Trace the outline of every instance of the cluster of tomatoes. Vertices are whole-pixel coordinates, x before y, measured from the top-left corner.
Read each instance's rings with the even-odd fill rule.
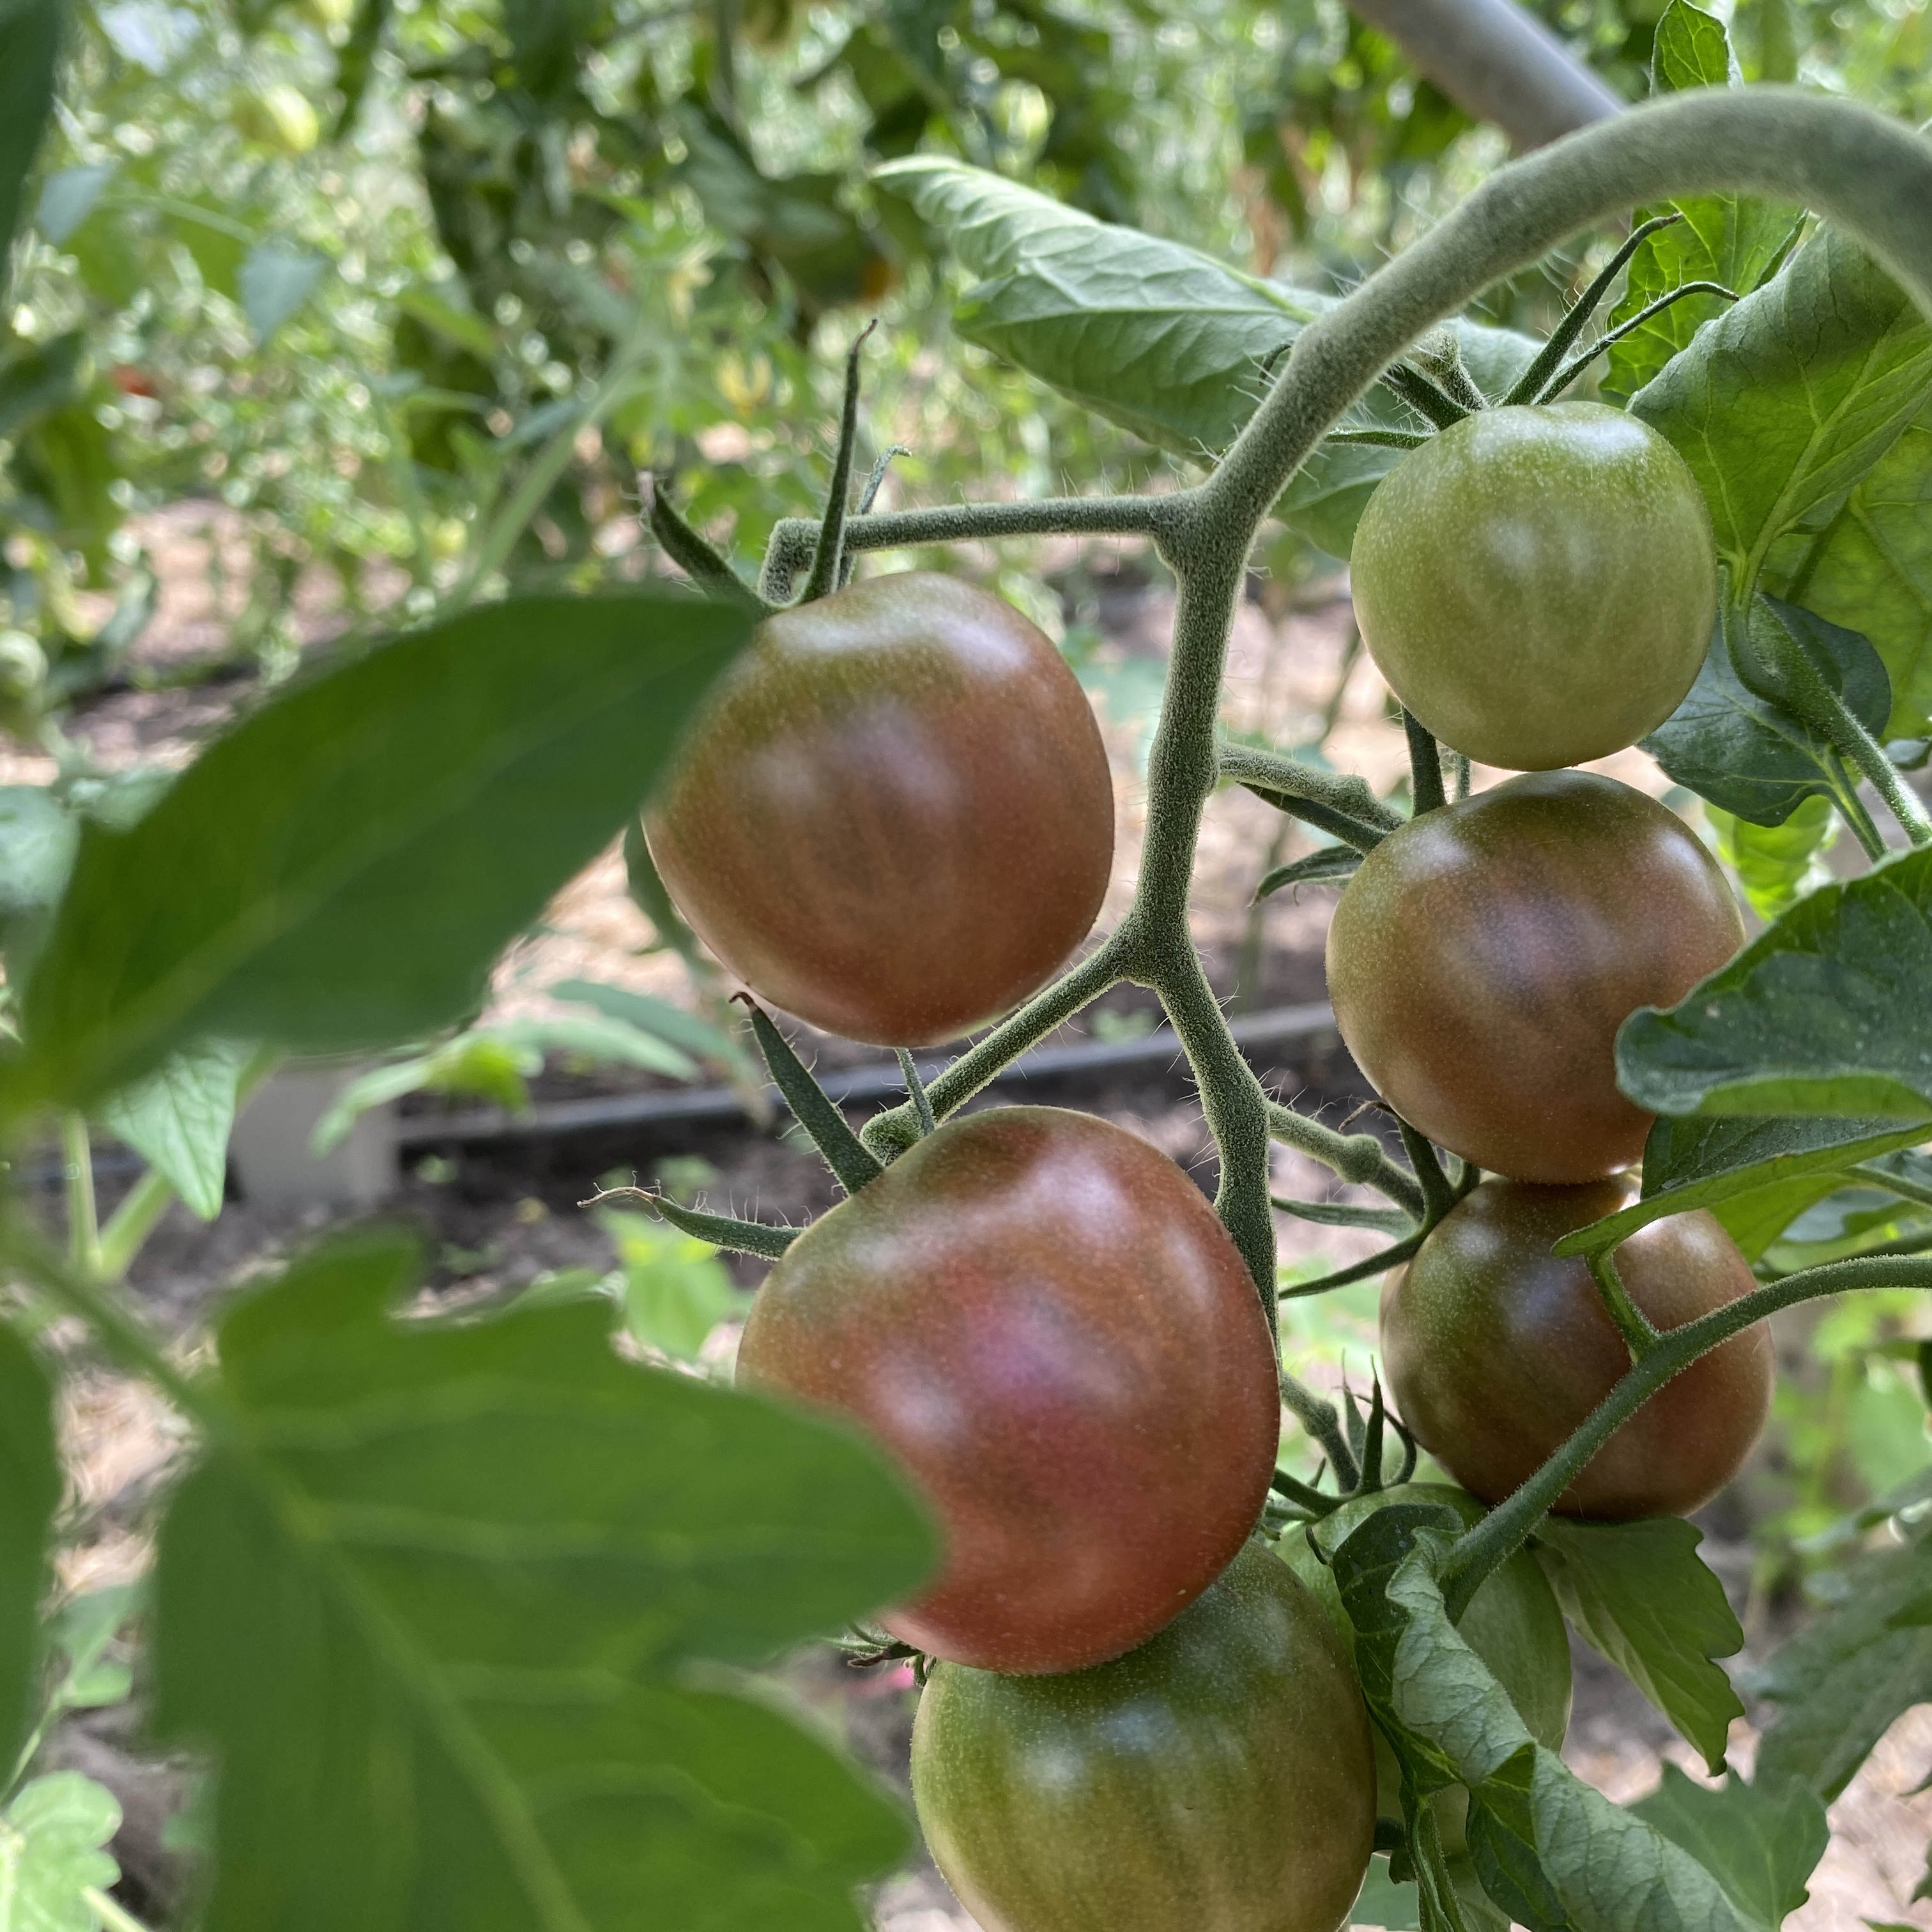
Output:
[[[1281,1420],[1274,1350],[1247,1268],[1198,1189],[1170,1160],[1120,1127],[1075,1112],[994,1108],[941,1124],[793,1242],[758,1295],[740,1346],[740,1380],[854,1418],[909,1473],[944,1533],[940,1574],[883,1624],[932,1660],[914,1737],[914,1793],[935,1860],[987,1932],[1334,1932],[1354,1902],[1395,1786],[1352,1674],[1347,1622],[1322,1558],[1390,1491],[1353,1498],[1275,1550],[1254,1535],[1274,1472]],[[1551,1258],[1552,1240],[1622,1202],[1646,1123],[1614,1086],[1612,1037],[1636,1005],[1677,999],[1742,938],[1736,906],[1702,848],[1661,806],[1609,780],[1544,770],[1414,818],[1370,853],[1342,896],[1329,953],[1337,1020],[1360,1063],[1400,1114],[1472,1165],[1512,1177],[1476,1186],[1433,1228],[1384,1304],[1388,1371],[1408,1424],[1468,1491],[1430,1490],[1472,1519],[1546,1459],[1627,1364],[1583,1264]],[[1002,602],[944,576],[910,573],[862,582],[768,616],[692,734],[646,822],[667,887],[700,935],[758,993],[828,1030],[902,1048],[956,1037],[1040,987],[1090,929],[1112,869],[1113,796],[1102,743],[1083,693],[1048,639]],[[1620,748],[1668,715],[1694,678],[1712,616],[1710,535],[1694,484],[1666,446],[1612,411],[1495,410],[1406,457],[1372,501],[1354,558],[1365,638],[1400,696],[1447,743],[1490,761],[1544,767]],[[1542,582],[1586,552],[1550,523],[1545,476],[1517,460],[1524,518],[1501,563],[1472,559],[1469,476],[1490,492],[1478,521],[1499,530],[1489,440],[1511,434],[1573,464],[1569,516],[1608,508],[1651,552],[1638,623],[1604,619],[1602,572],[1540,615],[1588,613],[1558,710],[1540,697],[1544,632],[1498,628],[1461,585],[1543,544]],[[1740,1337],[1671,1385],[1588,1466],[1563,1506],[1605,1516],[1694,1507],[1732,1472],[1762,1420],[1768,1371],[1761,1338]],[[1560,1742],[1570,1698],[1561,1616],[1534,1561],[1520,1552],[1477,1593],[1462,1625],[1539,1738]],[[1654,1224],[1620,1253],[1630,1298],[1660,1328],[1676,1325],[1750,1283],[1717,1223],[1696,1214]],[[1460,1816],[1438,1801],[1446,1842],[1459,1840]]]

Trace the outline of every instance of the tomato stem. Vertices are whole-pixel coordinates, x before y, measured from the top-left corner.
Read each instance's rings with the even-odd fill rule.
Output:
[[[800,601],[808,602],[821,598],[836,587],[845,574],[844,532],[848,519],[852,466],[857,432],[860,395],[860,355],[863,344],[877,326],[876,319],[868,322],[848,350],[839,436],[824,509],[809,574]]]
[[[1411,766],[1413,812],[1415,817],[1439,808],[1447,802],[1440,755],[1435,736],[1405,708],[1402,716]]]
[[[1657,1344],[1660,1333],[1631,1299],[1616,1268],[1613,1249],[1604,1248],[1593,1252],[1586,1258],[1586,1264],[1605,1306],[1624,1342],[1633,1363],[1641,1362]]]
[[[1505,406],[1542,400],[1552,392],[1549,380],[1582,333],[1616,279],[1640,247],[1656,232],[1682,220],[1682,213],[1674,211],[1648,220],[1634,230],[1606,265],[1565,313],[1541,349],[1502,400]]]
[[[838,1107],[824,1092],[763,1010],[745,994],[739,998],[750,1014],[754,1037],[775,1084],[797,1120],[848,1194],[854,1194],[884,1171],[880,1161],[862,1143]]]

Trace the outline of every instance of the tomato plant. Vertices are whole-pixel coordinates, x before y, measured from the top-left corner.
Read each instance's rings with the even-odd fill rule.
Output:
[[[1357,614],[1367,648],[1400,700],[1444,742],[1479,762],[1522,771],[1570,766],[1624,749],[1665,722],[1688,692],[1703,662],[1718,604],[1709,515],[1693,473],[1668,440],[1638,418],[1596,403],[1570,402],[1478,410],[1406,454],[1377,488],[1357,530],[1350,566]]]
[[[1113,850],[1113,794],[1101,736],[1078,681],[1043,634],[1009,604],[958,579],[916,572],[865,580],[767,618],[686,742],[649,817],[650,850],[678,907],[723,961],[761,995],[826,1030],[904,1047],[947,1040],[998,1015],[1037,988],[1085,937],[1106,890]]]
[[[1672,1006],[1735,952],[1744,936],[1742,914],[1715,862],[1676,816],[1646,796],[1608,778],[1570,772],[1526,775],[1414,820],[1378,843],[1346,887],[1327,940],[1329,983],[1339,1027],[1359,1066],[1404,1120],[1478,1166],[1526,1180],[1575,1183],[1598,1178],[1640,1157],[1651,1118],[1618,1089],[1613,1049],[1618,1027],[1640,1005]]]
[[[1762,1420],[1767,1317],[1845,1291],[1932,1289],[1932,824],[1912,774],[1924,765],[1932,496],[1932,143],[1841,97],[1732,86],[1731,48],[1713,16],[1672,0],[1649,34],[1659,92],[1682,96],[1588,122],[1480,186],[1342,297],[1073,211],[981,167],[911,152],[879,169],[862,212],[827,177],[764,172],[727,34],[613,58],[554,10],[512,5],[500,45],[370,4],[344,21],[340,113],[284,116],[285,149],[338,142],[392,29],[420,83],[440,238],[503,328],[422,286],[394,292],[445,344],[429,392],[366,358],[368,450],[417,529],[406,628],[355,640],[239,714],[163,784],[109,796],[50,721],[47,694],[107,675],[120,612],[78,653],[16,623],[28,590],[68,595],[114,521],[99,435],[210,386],[163,352],[172,309],[97,345],[1,304],[14,642],[7,720],[54,768],[0,799],[0,1804],[11,1895],[48,1924],[118,1924],[110,1794],[44,1765],[127,1602],[76,1603],[58,1425],[81,1350],[139,1378],[178,1420],[175,1474],[127,1540],[155,1552],[140,1639],[148,1731],[206,1768],[205,1919],[216,1931],[762,1924],[850,1930],[860,1889],[910,1847],[898,1814],[742,1675],[814,1640],[925,1681],[915,1790],[932,1847],[988,1928],[1776,1924],[1803,1901],[1827,1806],[1923,1688],[1932,1558],[1922,1474],[1840,1526],[1838,1596],[1761,1679],[1772,1706],[1750,1777],[1719,1780],[1742,1635],[1693,1508],[1738,1466]],[[905,1096],[848,1119],[761,1007],[752,1038],[845,1198],[802,1230],[638,1190],[639,1204],[700,1244],[770,1261],[731,1388],[716,1273],[617,1342],[609,1280],[568,1274],[424,1309],[424,1257],[394,1232],[339,1232],[224,1305],[208,1340],[156,1330],[129,1264],[173,1201],[218,1213],[237,1106],[282,1057],[400,1051],[375,1089],[416,1090],[465,1049],[450,1038],[558,892],[622,840],[651,916],[692,961],[664,888],[754,986],[806,1016],[886,1042],[999,1017],[944,1060],[880,1062],[854,1084]],[[582,593],[656,559],[592,544],[552,487],[607,430],[694,441],[743,486],[692,494],[762,535],[788,469],[774,400],[916,221],[943,235],[971,293],[958,322],[1010,369],[1181,462],[1162,488],[1060,499],[1004,470],[984,500],[877,509],[853,486],[862,404],[858,344],[821,514],[778,519],[755,589],[652,488],[664,556],[692,581]],[[1333,842],[1282,868],[1305,884],[1347,880],[1331,934],[1331,990],[1397,1133],[1339,1124],[1266,1090],[1226,1020],[1190,902],[1205,814],[1225,780]],[[1120,920],[1082,945],[1108,871],[1110,800],[1094,719],[1046,641],[996,599],[927,574],[853,579],[866,557],[1046,537],[1141,547],[1172,574],[1174,626],[1147,748],[1144,836]],[[66,71],[53,0],[0,13],[0,232],[8,272],[146,212],[170,275],[232,286],[259,354],[328,266],[136,166],[154,137],[136,127],[28,194],[32,152]],[[1222,734],[1230,641],[1258,542],[1347,555],[1363,535],[1364,616],[1407,698],[1406,784]],[[1084,1006],[1121,983],[1156,998],[1197,1087],[1216,1160],[1212,1206],[1170,1160],[1108,1123],[1067,1112],[964,1109]],[[730,206],[789,349],[614,273],[659,158],[683,192]],[[1630,1679],[1703,1756],[1708,1786],[1675,1774],[1616,1806],[1556,1750],[1564,1622]],[[1747,944],[1734,902],[1688,826],[1637,790],[1573,770],[1467,794],[1460,751],[1572,758],[1641,730],[1693,672],[1643,747],[1794,902]],[[988,63],[1064,88],[1053,32],[960,1],[938,71],[961,88],[947,139],[980,148]],[[1309,1379],[1295,1298],[1390,1276],[1379,1373],[1365,1405]],[[876,150],[910,147],[932,118],[889,8],[857,26],[836,70],[886,95]],[[1513,277],[1587,279],[1546,340],[1462,312]],[[1276,1214],[1375,1234],[1375,1250],[1324,1276],[1278,1268]],[[715,360],[731,422],[656,410],[670,332]],[[475,542],[423,472],[467,448],[506,482]],[[1836,813],[1869,868],[1814,884],[1774,848],[1816,849],[1818,807]],[[102,10],[156,77],[193,8]],[[1339,1183],[1313,1200],[1277,1196],[1274,1143]],[[134,1184],[103,1218],[94,1136],[127,1149]],[[1425,1442],[1480,1502],[1412,1484]],[[343,315],[392,300],[354,250]],[[1380,593],[1418,624],[1448,616],[1415,665]],[[901,370],[938,352],[893,309]],[[1457,464],[1448,501],[1403,508],[1411,488]],[[274,370],[218,370],[213,388],[265,393]],[[41,1223],[37,1172],[65,1210],[62,1239]],[[636,166],[605,172],[598,142],[628,139]]]
[[[1518,1550],[1484,1581],[1460,1618],[1458,1633],[1491,1672],[1535,1740],[1551,1750],[1560,1749],[1568,1730],[1572,1702],[1572,1672],[1565,1623],[1552,1588],[1528,1550]],[[1442,1484],[1409,1483],[1358,1495],[1311,1524],[1285,1532],[1277,1547],[1281,1557],[1318,1598],[1352,1649],[1354,1636],[1329,1570],[1334,1550],[1377,1510],[1395,1504],[1424,1504],[1449,1507],[1471,1526],[1481,1519],[1484,1506],[1467,1492]],[[1398,1826],[1402,1820],[1400,1765],[1384,1738],[1375,1738],[1378,1816]],[[1466,1793],[1454,1789],[1437,1795],[1432,1803],[1445,1853],[1453,1856],[1466,1850]]]
[[[1582,1259],[1551,1255],[1558,1238],[1628,1205],[1634,1190],[1619,1179],[1566,1188],[1491,1179],[1453,1208],[1384,1291],[1382,1328],[1384,1363],[1398,1407],[1419,1439],[1477,1496],[1499,1502],[1541,1466],[1609,1394],[1629,1364],[1625,1344]],[[1696,1510],[1731,1479],[1757,1439],[1769,1410],[1774,1366],[1768,1333],[1760,1325],[1732,1336],[1679,1374],[1610,1437],[1556,1501],[1561,1513],[1611,1520]],[[1755,1280],[1736,1245],[1713,1215],[1695,1209],[1649,1222],[1618,1248],[1615,1266],[1631,1303],[1652,1328],[1667,1333],[1750,1294]]]
[[[1150,1642],[1117,1660],[1069,1675],[1019,1678],[943,1663],[934,1667],[916,1716],[912,1771],[915,1802],[929,1847],[952,1889],[988,1932],[1160,1932],[1188,1923],[1210,1932],[1333,1932],[1346,1920],[1369,1862],[1376,1812],[1370,1726],[1340,1640],[1313,1595],[1258,1543],[1246,1544],[1214,1585]]]
[[[1116,1655],[1150,1636],[1212,1581],[1254,1526],[1280,1434],[1275,1375],[1265,1325],[1246,1269],[1205,1200],[1171,1160],[1124,1130],[1088,1115],[1041,1108],[1001,1108],[947,1123],[792,1244],[758,1294],[739,1352],[740,1380],[850,1412],[892,1450],[935,1509],[946,1539],[946,1564],[925,1594],[882,1618],[892,1632],[931,1654],[998,1671],[1065,1672]]]

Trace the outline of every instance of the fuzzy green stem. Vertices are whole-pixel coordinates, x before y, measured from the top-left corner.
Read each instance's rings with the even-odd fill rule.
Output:
[[[63,1115],[61,1125],[70,1259],[74,1268],[90,1274],[98,1268],[100,1237],[90,1138],[85,1117],[75,1112]]]
[[[1616,1266],[1613,1249],[1605,1248],[1596,1250],[1586,1257],[1586,1264],[1601,1298],[1626,1346],[1634,1364],[1642,1360],[1658,1342],[1659,1332],[1632,1300]]]
[[[1045,535],[1154,536],[1175,520],[1180,496],[1077,497],[928,507],[850,518],[844,526],[844,547],[847,553]],[[797,572],[809,562],[818,541],[820,524],[805,518],[784,518],[775,525],[766,550],[760,584],[761,596],[774,604],[789,602]]]
[[[1445,1604],[1454,1621],[1488,1576],[1517,1549],[1608,1438],[1667,1382],[1710,1349],[1779,1310],[1813,1299],[1848,1291],[1901,1288],[1932,1289],[1932,1257],[1859,1257],[1828,1263],[1786,1276],[1682,1327],[1664,1331],[1562,1447],[1511,1496],[1458,1540],[1443,1574]]]
[[[1372,1187],[1419,1220],[1425,1208],[1424,1191],[1416,1178],[1392,1160],[1378,1139],[1370,1134],[1344,1134],[1277,1102],[1270,1102],[1268,1108],[1269,1136],[1322,1162],[1346,1181]]]
[[[1127,944],[1118,931],[1093,952],[1016,1010],[926,1085],[927,1099],[934,1118],[943,1120],[979,1092],[1012,1061],[1126,975],[1130,956]],[[886,1161],[912,1146],[920,1136],[916,1109],[910,1100],[874,1115],[860,1136],[868,1151]]]
[[[1433,734],[1405,709],[1402,716],[1411,765],[1413,809],[1415,816],[1436,809],[1447,802],[1440,754]]]
[[[858,428],[860,351],[878,324],[870,321],[851,345],[848,356],[839,436],[823,518],[808,578],[800,599],[808,602],[820,599],[836,587],[843,574],[845,527],[848,521],[851,471]]]

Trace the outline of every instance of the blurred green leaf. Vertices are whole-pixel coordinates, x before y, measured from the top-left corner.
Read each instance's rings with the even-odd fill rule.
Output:
[[[664,593],[595,598],[524,598],[476,610],[374,650],[267,704],[214,742],[128,832],[86,828],[70,884],[23,1002],[28,1054],[14,1094],[82,1105],[146,1072],[184,1039],[216,1034],[318,1052],[382,1045],[423,1035],[476,1005],[495,954],[638,808],[685,717],[746,633],[742,614]]]
[[[92,211],[100,195],[116,172],[118,164],[110,162],[68,167],[49,174],[43,184],[34,220],[47,240],[56,247],[62,246]]]
[[[79,824],[49,790],[38,786],[0,786],[0,943],[14,956],[25,926],[40,924],[57,904],[71,867],[80,834]],[[15,956],[12,970],[19,974],[22,962]]]
[[[715,1247],[640,1214],[602,1209],[596,1218],[616,1248],[622,1269],[624,1309],[627,1325],[638,1340],[681,1360],[695,1361],[710,1333],[719,1323],[743,1312],[750,1298],[735,1287]]]
[[[1932,1009],[1932,847],[1899,854],[1859,878],[1825,886],[1797,904],[1730,962],[1667,1011],[1640,1008],[1619,1030],[1617,1048],[1619,1086],[1640,1106],[1672,1114],[1890,1115],[1905,1122],[1932,1115],[1932,1035],[1923,1022]]]
[[[880,1459],[844,1432],[686,1377],[620,1362],[608,1345],[608,1309],[580,1301],[451,1323],[393,1318],[417,1280],[413,1246],[393,1233],[362,1233],[318,1250],[225,1317],[219,1333],[221,1390],[244,1423],[180,1485],[163,1526],[156,1589],[156,1726],[163,1736],[216,1749],[220,1763],[208,1932],[300,1924],[316,1932],[414,1932],[424,1926],[692,1929],[751,1924],[859,1932],[854,1888],[904,1855],[908,1834],[897,1808],[764,1702],[692,1683],[693,1660],[750,1664],[905,1594],[931,1560],[932,1539]]]
[[[131,1673],[127,1666],[106,1657],[106,1652],[123,1625],[144,1602],[145,1584],[108,1586],[68,1600],[52,1623],[52,1645],[65,1665],[50,1700],[53,1709],[89,1708],[124,1701],[131,1690]]]
[[[656,997],[599,982],[572,978],[546,988],[550,998],[590,1006],[609,1018],[658,1036],[691,1054],[734,1065],[742,1060],[742,1048],[727,1034],[702,1018]]]
[[[0,1321],[0,1766],[13,1767],[28,1730],[40,1646],[40,1604],[47,1582],[47,1551],[52,1515],[60,1501],[62,1481],[55,1443],[52,1390],[36,1357],[14,1328]]]
[[[240,264],[238,275],[239,298],[260,344],[264,344],[302,308],[317,287],[330,265],[324,256],[273,238],[252,247]]]
[[[76,330],[11,353],[0,362],[0,437],[10,438],[55,410],[70,406],[83,394],[86,352],[84,334]]]
[[[214,1220],[224,1202],[228,1143],[234,1120],[238,1082],[252,1049],[233,1042],[206,1041],[178,1049],[148,1075],[110,1097],[100,1109],[100,1122],[160,1172],[192,1213],[204,1221]]]
[[[1832,746],[1776,702],[1747,686],[1734,654],[1756,644],[1733,638],[1720,620],[1693,688],[1672,717],[1641,742],[1672,778],[1725,811],[1761,827],[1782,825],[1807,798],[1835,796],[1849,784]],[[1775,628],[1796,640],[1824,680],[1870,732],[1882,734],[1892,709],[1890,682],[1882,662],[1868,639],[1761,593],[1752,599],[1747,620],[1750,639]],[[1747,668],[1760,686],[1764,674],[1754,664]]]
[[[62,9],[58,0],[0,0],[0,266],[4,264],[21,222],[26,184],[52,107],[56,67],[62,35]]]
[[[1534,1551],[1572,1625],[1602,1654],[1619,1668],[1700,1753],[1714,1776],[1724,1763],[1729,1726],[1744,1709],[1717,1658],[1732,1655],[1743,1647],[1743,1632],[1718,1580],[1696,1555],[1703,1534],[1691,1524],[1670,1517],[1617,1524],[1581,1524],[1552,1516],[1538,1526]]]
[[[1676,1766],[1665,1762],[1658,1790],[1632,1803],[1630,1810],[1688,1852],[1718,1879],[1753,1924],[1776,1929],[1810,1897],[1805,1882],[1823,1854],[1831,1835],[1823,1806],[1814,1793],[1800,1784],[1754,1785],[1732,1772],[1716,1790],[1696,1784]]]
[[[1752,1681],[1752,1688],[1779,1708],[1761,1737],[1754,1775],[1762,1784],[1786,1778],[1800,1780],[1827,1804],[1837,1798],[1894,1719],[1914,1705],[1932,1701],[1932,1513],[1922,1500],[1911,1503],[1892,1519],[1898,1541],[1857,1556],[1842,1568],[1813,1580],[1814,1592],[1825,1598],[1826,1608],[1777,1652]]]
[[[120,1869],[104,1847],[121,1825],[121,1805],[106,1787],[76,1772],[63,1771],[35,1779],[22,1787],[0,1817],[0,1932],[97,1932],[100,1916],[87,1893],[102,1894],[118,1880]]]

